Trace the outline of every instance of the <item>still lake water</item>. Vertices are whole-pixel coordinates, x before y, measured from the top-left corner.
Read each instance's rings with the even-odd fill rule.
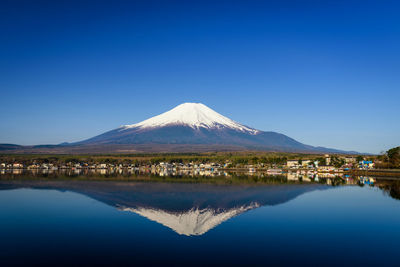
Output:
[[[240,184],[231,185],[223,184],[146,182],[19,179],[0,179],[0,265],[5,266],[13,264],[42,265],[198,265],[351,265],[399,266],[400,215],[399,182],[390,180],[376,181],[374,186],[345,185],[335,186],[319,183]]]

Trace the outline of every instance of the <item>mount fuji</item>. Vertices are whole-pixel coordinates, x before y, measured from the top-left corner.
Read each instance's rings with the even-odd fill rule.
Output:
[[[177,106],[169,111],[135,124],[125,125],[94,137],[86,140],[68,145],[69,146],[91,147],[92,148],[101,146],[110,148],[112,150],[116,148],[120,151],[132,151],[155,152],[165,152],[222,151],[245,150],[258,150],[292,152],[317,152],[346,153],[339,150],[312,146],[303,144],[283,134],[275,132],[258,130],[234,121],[220,114],[201,103],[185,103]]]

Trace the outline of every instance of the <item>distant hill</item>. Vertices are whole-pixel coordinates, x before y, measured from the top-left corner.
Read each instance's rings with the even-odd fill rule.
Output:
[[[0,151],[5,150],[13,150],[22,148],[22,146],[14,144],[0,144]]]

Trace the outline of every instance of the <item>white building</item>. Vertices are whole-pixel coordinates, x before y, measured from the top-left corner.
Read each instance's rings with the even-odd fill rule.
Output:
[[[331,158],[329,154],[325,154],[324,158],[325,156],[326,165],[330,165],[331,163]]]
[[[14,163],[12,166],[13,169],[19,169],[23,168],[23,164],[18,163]]]
[[[313,161],[309,160],[300,160],[296,159],[294,160],[287,160],[287,168],[303,168],[303,167],[305,168]]]

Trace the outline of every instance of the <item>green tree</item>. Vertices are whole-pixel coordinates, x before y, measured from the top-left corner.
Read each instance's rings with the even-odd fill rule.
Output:
[[[386,154],[387,154],[387,156],[388,160],[392,167],[399,167],[400,165],[400,146],[388,150]]]
[[[345,164],[345,160],[336,156],[333,156],[331,159],[332,165],[338,168],[339,168]]]
[[[326,159],[323,157],[319,157],[318,159],[317,157],[318,165],[320,165],[325,166],[326,164]]]

